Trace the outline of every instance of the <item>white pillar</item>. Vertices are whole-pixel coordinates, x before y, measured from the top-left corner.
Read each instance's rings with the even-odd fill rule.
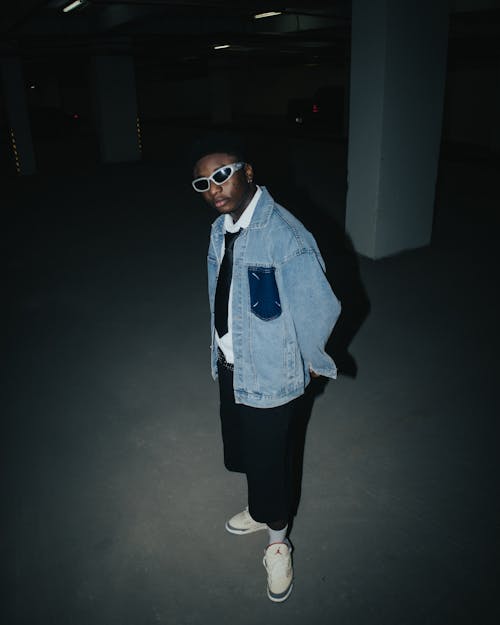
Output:
[[[20,58],[11,57],[1,59],[0,63],[1,75],[6,112],[7,116],[10,148],[15,167],[18,173],[24,175],[36,173],[36,164],[26,98],[26,88]]]
[[[429,244],[432,230],[433,210],[440,144],[445,78],[448,29],[448,0],[352,0],[352,37],[346,230],[352,239],[356,251],[373,259]]]
[[[131,56],[117,56],[97,56],[92,59],[92,81],[94,113],[97,125],[101,158],[103,162],[112,162],[135,161],[141,158],[140,144],[137,129],[138,117],[134,62]]]

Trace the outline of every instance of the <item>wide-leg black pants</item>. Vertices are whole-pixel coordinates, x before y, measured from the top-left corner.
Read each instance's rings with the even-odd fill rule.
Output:
[[[257,521],[268,523],[290,519],[293,505],[295,469],[296,423],[301,404],[300,397],[281,406],[270,408],[257,408],[235,403],[233,387],[233,372],[219,363],[218,372],[220,395],[220,414],[224,453],[224,465],[229,470],[246,474],[248,487],[248,502],[250,515]]]

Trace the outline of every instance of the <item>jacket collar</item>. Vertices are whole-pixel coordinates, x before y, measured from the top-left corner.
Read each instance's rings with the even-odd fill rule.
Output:
[[[274,205],[274,201],[266,187],[262,186],[261,185],[262,193],[257,204],[248,229],[258,229],[266,227],[269,221]]]

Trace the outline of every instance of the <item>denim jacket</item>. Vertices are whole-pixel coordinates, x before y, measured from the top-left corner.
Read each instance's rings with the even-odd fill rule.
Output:
[[[233,254],[233,294],[232,298],[234,366],[234,394],[236,403],[265,408],[281,405],[303,394],[310,379],[310,369],[319,374],[331,378],[336,378],[336,365],[325,351],[325,346],[340,312],[340,305],[325,276],[325,265],[313,236],[292,214],[275,202],[264,186],[250,224],[236,239]],[[224,232],[224,216],[220,215],[213,223],[208,253],[208,285],[211,319],[211,365],[213,378],[217,380],[217,349],[214,326],[214,300]]]

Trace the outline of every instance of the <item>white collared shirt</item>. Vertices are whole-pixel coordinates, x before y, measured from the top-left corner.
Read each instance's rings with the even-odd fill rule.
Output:
[[[263,191],[257,185],[257,189],[250,202],[236,223],[234,223],[230,214],[225,214],[224,225],[224,232],[236,232],[243,228],[247,228],[250,223],[257,203]],[[215,335],[217,344],[224,354],[225,359],[229,363],[234,363],[234,357],[232,335],[232,300],[233,290],[231,281],[228,303],[228,331],[221,339],[215,330]],[[223,237],[221,251],[221,263],[225,250],[225,241]]]

